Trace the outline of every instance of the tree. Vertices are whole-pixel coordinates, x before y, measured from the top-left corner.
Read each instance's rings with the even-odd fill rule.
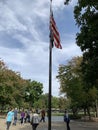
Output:
[[[43,92],[42,90],[43,88],[43,84],[39,82],[35,81],[27,80],[27,86],[25,92],[25,101],[28,102],[29,102],[29,104],[31,107],[35,105],[33,104],[38,101],[40,97]]]
[[[65,97],[59,97],[59,103],[57,104],[59,104],[58,108],[62,111],[65,111],[66,109],[70,109],[70,97],[69,99]]]
[[[25,80],[23,80],[18,72],[15,72],[7,68],[7,67],[3,61],[1,59],[0,64],[0,105],[1,103],[2,107],[8,105],[12,105],[16,106],[14,105],[18,106],[17,105],[19,106],[19,104],[22,104],[23,100],[23,98],[22,100],[23,96],[24,92],[23,92],[25,84]]]
[[[84,84],[83,86],[84,86],[86,92],[89,93],[89,91],[95,87],[98,91],[98,1],[96,0],[78,0],[77,4],[74,9],[74,15],[76,22],[76,23],[80,30],[81,31],[76,34],[76,42],[77,44],[80,48],[83,53],[83,60],[81,64],[82,71],[83,75],[82,76]],[[70,0],[65,0],[65,4],[68,4]],[[98,116],[98,113],[97,114]]]
[[[60,65],[59,68],[57,79],[59,80],[60,84],[60,90],[61,92],[66,94],[67,98],[71,100],[71,102],[70,107],[75,115],[76,115],[79,109],[82,109],[87,110],[87,111],[90,117],[90,107],[93,107],[95,100],[97,96],[97,92],[98,92],[95,87],[92,88],[87,91],[85,90],[84,85],[82,78],[83,77],[82,75],[81,66],[80,66],[82,61],[82,57],[76,57],[74,58],[73,59],[69,61],[67,65]]]
[[[75,7],[74,14],[76,21],[76,22],[80,29],[80,31],[81,32],[77,33],[76,42],[77,44],[81,49],[83,53],[82,71],[83,75],[84,86],[86,91],[89,92],[94,86],[98,91],[98,1],[96,0],[91,0],[87,1],[83,0],[79,0],[77,5]],[[97,96],[95,100],[96,102],[97,98]],[[97,107],[96,108],[97,110]],[[97,114],[98,116],[98,113]]]
[[[34,107],[37,108],[41,108],[39,109],[45,108],[47,111],[48,107],[48,94],[46,93],[47,94],[42,94],[39,99],[40,100],[38,100],[34,103]]]
[[[54,109],[59,108],[59,98],[52,96],[52,108],[56,108]]]
[[[78,110],[74,108],[79,108],[79,106],[81,98],[82,92],[81,94],[82,90],[82,85],[81,81],[82,83],[81,79],[80,66],[82,59],[81,57],[76,57],[74,58],[70,61],[69,61],[67,65],[60,65],[59,68],[57,79],[59,80],[60,84],[60,91],[63,93],[65,93],[67,98],[71,98],[71,102],[76,105],[72,105],[76,107],[74,107],[72,108],[74,113],[76,113],[74,112]]]
[[[34,103],[37,102],[37,101],[40,97],[43,92],[42,90],[43,88],[43,84],[36,81],[26,80],[22,78],[19,72],[16,72],[9,69],[8,68],[2,60],[0,62],[0,105],[3,107],[1,108],[9,106],[7,107],[11,106],[10,105],[15,107],[16,106],[20,108],[21,107],[28,107],[33,106]]]
[[[76,21],[76,22],[80,29],[80,31],[81,32],[77,33],[76,42],[79,47],[80,47],[83,52],[83,58],[82,67],[82,71],[84,75],[84,82],[88,84],[89,82],[89,87],[98,86],[98,56],[97,51],[98,53],[98,1],[96,0],[91,0],[87,1],[83,0],[79,0],[77,5],[75,7],[74,14]],[[87,85],[86,86],[87,88]]]

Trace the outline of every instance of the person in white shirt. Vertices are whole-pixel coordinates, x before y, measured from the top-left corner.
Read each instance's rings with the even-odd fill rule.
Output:
[[[32,129],[32,130],[36,130],[36,129],[39,124],[39,116],[36,111],[35,113],[34,111],[34,115],[33,113],[31,121]]]

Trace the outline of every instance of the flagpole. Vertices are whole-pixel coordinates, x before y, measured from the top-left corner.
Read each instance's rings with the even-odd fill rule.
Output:
[[[49,97],[48,102],[48,130],[51,130],[51,97],[52,83],[52,50],[53,40],[51,32],[52,34],[51,29],[50,27],[50,39],[49,52],[49,92],[48,99]],[[50,18],[51,16],[52,2],[52,1],[53,0],[50,0]]]
[[[49,52],[49,87],[48,102],[48,130],[51,130],[51,100],[52,94],[51,96],[52,86],[52,48],[54,44],[57,48],[62,49],[62,47],[60,43],[60,36],[58,31],[56,25],[55,21],[53,17],[52,6],[52,0],[50,0],[50,37]]]
[[[51,97],[52,83],[52,44],[50,39],[49,55],[49,95],[48,99],[49,97],[48,102],[48,130],[51,130]]]

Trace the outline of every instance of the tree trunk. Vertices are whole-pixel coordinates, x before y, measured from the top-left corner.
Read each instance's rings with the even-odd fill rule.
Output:
[[[96,117],[98,117],[98,100],[96,98]]]
[[[91,119],[90,108],[88,107],[87,106],[87,111],[89,118],[90,121]]]

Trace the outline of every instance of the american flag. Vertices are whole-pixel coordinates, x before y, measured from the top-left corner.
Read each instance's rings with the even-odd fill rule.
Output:
[[[56,23],[53,16],[53,13],[51,11],[50,20],[50,36],[51,34],[50,38],[52,38],[53,43],[55,46],[56,47],[60,49],[62,49],[62,47],[60,43],[60,36],[57,28]]]

